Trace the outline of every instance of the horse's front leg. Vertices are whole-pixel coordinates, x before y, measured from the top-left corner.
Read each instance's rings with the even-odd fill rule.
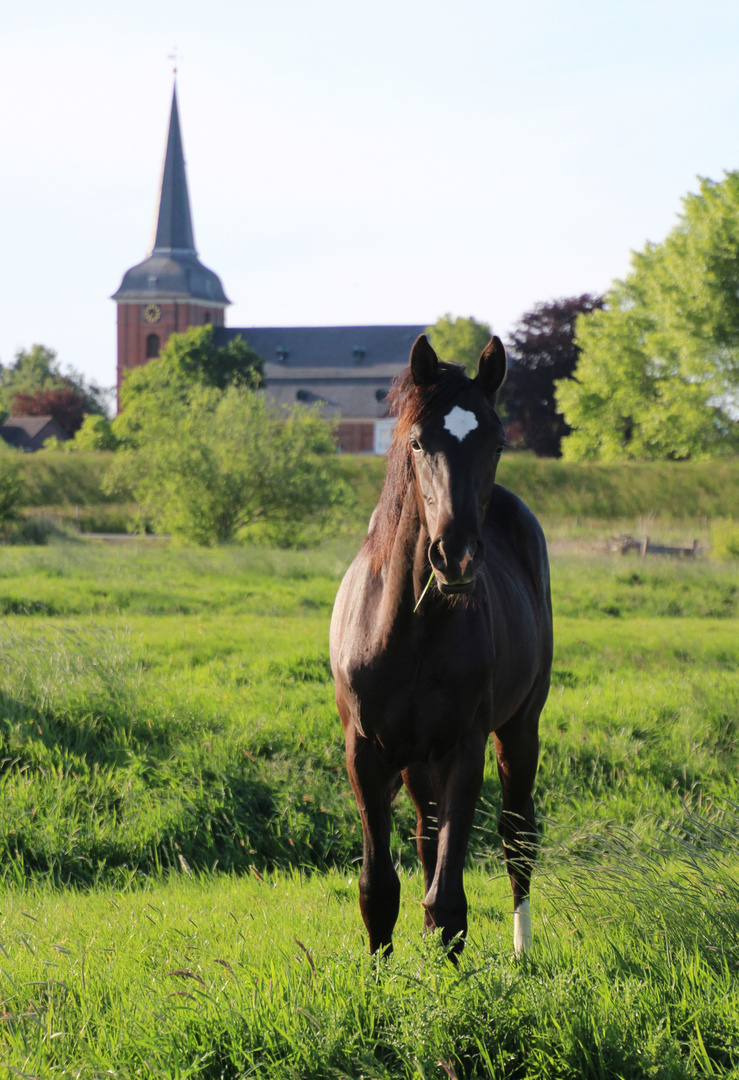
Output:
[[[427,764],[416,762],[407,767],[402,773],[403,782],[414,803],[417,815],[416,841],[418,854],[423,868],[425,893],[429,892],[436,873],[438,838],[438,812],[436,795]],[[424,930],[433,929],[434,924],[427,907],[425,913]]]
[[[453,956],[461,952],[467,930],[467,902],[463,882],[463,874],[469,837],[476,803],[483,780],[486,737],[481,730],[474,730],[443,759],[430,765],[430,773],[433,785],[438,794],[438,837],[436,871],[424,902],[431,926],[441,929],[443,944],[448,944],[458,937],[453,950]]]
[[[400,883],[390,854],[391,804],[398,771],[390,769],[369,741],[358,733],[352,721],[345,724],[346,757],[348,772],[360,813],[363,833],[363,863],[359,881],[360,909],[369,935],[370,951],[374,953],[381,949],[386,955],[392,952],[392,934],[399,913]]]

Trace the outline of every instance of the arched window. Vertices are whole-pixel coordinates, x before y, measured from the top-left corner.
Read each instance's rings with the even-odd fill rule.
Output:
[[[146,341],[146,359],[150,359],[158,357],[160,352],[160,340],[159,335],[152,333],[147,336]]]
[[[211,324],[211,314],[209,311],[205,311],[203,319],[204,324]]]

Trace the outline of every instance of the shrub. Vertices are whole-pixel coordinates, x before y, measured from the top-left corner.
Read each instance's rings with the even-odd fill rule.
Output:
[[[21,474],[21,462],[19,453],[6,447],[5,443],[0,440],[0,529],[19,518],[24,492],[24,486]]]
[[[713,556],[720,560],[739,558],[739,523],[731,518],[720,518],[711,522],[710,533]]]
[[[254,537],[286,546],[303,544],[334,528],[351,499],[351,492],[333,468],[336,455],[331,426],[312,409],[275,410],[257,391],[238,384],[223,390],[206,386],[177,384],[181,393],[133,403],[128,421],[136,439],[116,453],[106,487],[132,493],[145,519],[159,531],[174,534],[204,545],[230,540],[246,531]]]
[[[118,440],[113,431],[110,420],[102,415],[88,414],[74,438],[65,448],[69,451],[88,450],[115,450],[118,444]]]

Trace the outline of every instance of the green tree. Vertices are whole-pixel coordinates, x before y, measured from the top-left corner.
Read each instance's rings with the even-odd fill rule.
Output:
[[[171,365],[194,382],[223,389],[237,380],[245,380],[251,385],[257,386],[262,385],[263,363],[261,357],[239,336],[222,345],[216,345],[213,325],[191,328],[185,332],[172,334],[161,353],[161,360]],[[151,365],[147,365],[140,370],[146,370]]]
[[[557,299],[538,304],[521,317],[511,333],[507,346],[509,369],[504,387],[503,402],[509,427],[508,435],[525,448],[533,450],[537,456],[560,457],[561,442],[570,430],[555,405],[555,380],[572,377],[580,353],[575,342],[575,325],[577,317],[602,306],[602,298],[587,293],[580,296]]]
[[[245,534],[287,546],[309,542],[337,526],[352,498],[348,487],[335,473],[336,448],[331,426],[314,410],[298,406],[289,411],[275,410],[260,392],[238,381],[223,389],[195,382],[181,372],[175,378],[169,369],[167,381],[156,379],[147,396],[140,391],[119,420],[135,418],[135,426],[124,429],[124,447],[118,451],[106,481],[108,490],[129,490],[156,529],[178,535],[200,544],[214,544]]]
[[[735,452],[739,444],[739,217],[739,173],[732,172],[720,183],[702,180],[699,193],[687,195],[677,225],[661,244],[649,244],[632,258],[632,270],[625,280],[615,282],[605,297],[605,309],[579,317],[575,338],[581,351],[574,379],[557,383],[557,404],[573,431],[562,443],[563,455],[567,460],[674,459],[700,458]]]
[[[13,412],[15,395],[34,397],[40,394],[63,391],[80,398],[84,412],[105,415],[107,391],[93,384],[88,384],[81,374],[70,368],[65,373],[61,369],[55,351],[42,345],[34,344],[29,351],[21,349],[16,353],[14,362],[6,367],[0,364],[0,414],[3,419]]]
[[[136,445],[139,429],[151,426],[164,409],[178,405],[186,407],[194,393],[204,386],[220,389],[238,383],[254,388],[262,384],[262,360],[239,336],[225,346],[215,346],[213,326],[207,325],[171,335],[159,358],[128,372],[123,381],[120,394],[121,411],[114,421],[113,430],[116,437],[129,446]]]
[[[485,322],[479,322],[472,317],[455,317],[448,313],[426,330],[432,346],[442,360],[463,365],[471,376],[476,374],[480,354],[489,341],[492,335],[491,327]]]
[[[113,431],[111,422],[107,417],[89,414],[73,439],[64,444],[64,449],[68,452],[80,450],[115,450],[118,444],[118,440]]]

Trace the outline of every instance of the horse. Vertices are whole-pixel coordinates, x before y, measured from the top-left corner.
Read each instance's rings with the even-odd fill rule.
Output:
[[[536,823],[532,793],[538,762],[538,720],[548,694],[552,656],[552,616],[546,543],[540,524],[520,499],[495,482],[497,465],[507,440],[494,401],[506,375],[506,352],[499,338],[493,337],[480,355],[476,377],[470,379],[462,366],[440,361],[425,334],[412,347],[409,367],[396,378],[390,393],[391,413],[397,417],[383,489],[362,545],[339,587],[331,619],[330,654],[338,711],[344,728],[347,770],[363,825],[363,862],[359,882],[359,902],[372,953],[391,954],[401,886],[390,853],[391,802],[404,783],[417,811],[416,844],[424,875],[424,931],[438,930],[453,961],[462,952],[468,928],[463,872],[477,798],[482,784],[487,740],[492,733],[503,796],[498,824],[514,902],[513,945],[517,955],[531,948],[530,884],[536,851]]]

